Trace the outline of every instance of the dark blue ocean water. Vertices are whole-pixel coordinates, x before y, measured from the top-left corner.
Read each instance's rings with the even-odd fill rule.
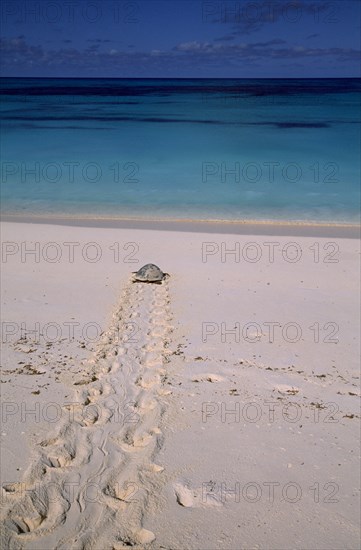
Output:
[[[297,220],[301,221],[358,222],[360,202],[360,80],[354,79],[221,79],[124,80],[120,79],[1,79],[1,194],[3,211],[29,214],[52,214],[155,218]]]

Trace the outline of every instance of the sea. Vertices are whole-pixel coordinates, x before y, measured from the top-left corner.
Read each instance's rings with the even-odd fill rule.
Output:
[[[347,224],[357,224],[360,220],[360,164],[361,80],[356,79],[163,79],[1,78],[1,213],[27,216],[53,216],[103,218],[252,221]]]

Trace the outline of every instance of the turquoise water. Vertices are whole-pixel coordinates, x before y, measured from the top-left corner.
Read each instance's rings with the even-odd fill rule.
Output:
[[[360,81],[356,79],[171,80],[73,79],[2,79],[1,178],[2,211],[6,213],[107,216],[149,218],[289,220],[356,223],[359,219],[360,191]]]

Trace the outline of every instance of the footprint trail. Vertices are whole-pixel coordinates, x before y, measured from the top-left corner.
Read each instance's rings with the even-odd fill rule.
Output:
[[[37,445],[33,462],[27,471],[22,482],[3,487],[3,548],[20,549],[100,549],[109,550],[153,542],[155,535],[143,527],[143,518],[147,504],[164,468],[154,463],[157,452],[162,444],[161,421],[166,405],[164,389],[168,348],[172,331],[168,281],[164,281],[158,285],[128,282],[109,328],[104,335],[97,351],[90,361],[92,373],[90,380],[77,385],[75,403],[65,405],[64,420],[57,432]]]

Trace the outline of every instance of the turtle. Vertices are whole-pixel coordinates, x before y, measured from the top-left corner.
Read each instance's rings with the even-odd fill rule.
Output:
[[[169,276],[167,273],[163,273],[161,269],[155,264],[149,263],[140,268],[137,272],[133,272],[133,282],[140,282],[161,284],[161,282]]]

